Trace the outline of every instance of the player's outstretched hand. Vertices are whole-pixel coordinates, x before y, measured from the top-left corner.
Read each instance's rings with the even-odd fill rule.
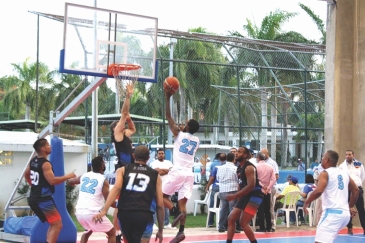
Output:
[[[160,233],[159,230],[156,234],[155,242],[156,242],[158,238],[159,242],[160,243],[162,243],[163,239],[163,235],[162,230]]]
[[[172,95],[172,93],[170,89],[164,89],[165,93],[165,95],[166,99],[170,99],[170,98]]]
[[[128,96],[131,97],[133,93],[134,89],[134,85],[132,83],[128,83],[126,86],[126,91]]]
[[[69,179],[77,177],[75,176],[77,175],[73,172],[70,173],[65,176]]]

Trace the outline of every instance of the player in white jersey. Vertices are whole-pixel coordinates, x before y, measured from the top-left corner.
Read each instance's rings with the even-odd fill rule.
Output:
[[[303,206],[304,212],[308,213],[307,208],[311,202],[322,196],[322,207],[323,211],[316,231],[315,242],[328,243],[333,242],[340,230],[347,225],[351,217],[355,217],[356,210],[353,208],[357,199],[359,192],[358,188],[347,172],[345,172],[337,167],[337,163],[339,157],[338,153],[332,150],[328,150],[323,156],[321,164],[324,169],[325,170],[320,173],[317,187],[306,200]],[[351,191],[350,201],[348,202],[348,192]]]
[[[100,224],[96,224],[92,219],[95,214],[99,213],[103,206],[104,202],[107,198],[109,193],[109,182],[105,178],[103,173],[105,169],[105,163],[102,157],[98,156],[92,160],[92,166],[93,170],[84,174],[80,177],[75,178],[70,184],[80,184],[79,189],[79,194],[78,201],[76,207],[76,217],[80,224],[87,230],[82,236],[80,242],[81,243],[87,242],[90,235],[94,232],[105,232],[108,237],[108,242],[115,242],[116,238],[116,231],[113,225],[105,215],[101,220]]]
[[[199,124],[195,119],[190,119],[187,123],[185,127],[178,127],[175,123],[171,115],[170,106],[170,98],[172,94],[166,90],[166,117],[171,131],[175,138],[174,142],[173,157],[173,163],[174,165],[169,172],[162,186],[162,191],[164,195],[164,206],[170,209],[173,209],[173,203],[169,200],[169,196],[173,195],[177,190],[178,194],[178,207],[180,212],[180,215],[176,217],[171,226],[174,227],[180,222],[180,226],[178,234],[176,236],[170,243],[177,243],[185,239],[184,230],[186,215],[187,214],[186,207],[187,200],[191,197],[194,183],[194,174],[192,170],[194,163],[195,154],[200,144],[199,138],[193,135],[193,134],[199,130]]]

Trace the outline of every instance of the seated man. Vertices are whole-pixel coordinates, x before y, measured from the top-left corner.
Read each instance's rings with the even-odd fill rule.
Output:
[[[280,195],[277,195],[276,200],[277,200],[275,204],[275,210],[276,212],[278,208],[282,208],[284,204],[284,198],[287,193],[291,192],[296,191],[300,192],[300,190],[298,186],[297,187],[298,179],[295,177],[293,175],[289,181],[289,185],[284,188],[284,189]],[[296,222],[295,215],[294,211],[293,213],[292,211],[290,214],[290,222]],[[291,198],[287,198],[286,201],[288,203],[290,199]],[[299,197],[295,200],[298,201],[300,197]]]

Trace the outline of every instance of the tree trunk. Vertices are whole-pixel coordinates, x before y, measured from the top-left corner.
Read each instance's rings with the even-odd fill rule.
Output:
[[[261,109],[262,113],[261,122],[261,127],[260,144],[260,150],[263,148],[267,148],[267,109],[267,95],[265,91],[261,92]]]
[[[285,101],[282,106],[283,122],[283,126],[285,129],[282,130],[283,134],[282,139],[283,148],[282,159],[282,168],[286,168],[289,164],[291,167],[291,162],[288,163],[288,142],[288,130],[286,129],[288,127],[288,123],[287,118],[288,120],[287,113],[287,104]]]
[[[321,163],[323,146],[322,141],[323,133],[322,131],[318,131],[318,147],[317,158],[319,162],[320,163]]]
[[[29,120],[30,118],[31,108],[29,103],[27,101],[26,106],[25,120]],[[26,132],[30,132],[30,128],[29,130],[27,127]]]
[[[276,161],[276,145],[277,141],[276,136],[276,129],[271,129],[271,158]],[[272,104],[271,109],[271,127],[276,127],[277,125],[277,112],[276,108],[274,104]]]

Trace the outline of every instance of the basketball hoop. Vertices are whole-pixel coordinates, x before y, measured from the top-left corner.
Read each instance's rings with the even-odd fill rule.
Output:
[[[116,83],[117,91],[119,96],[122,97],[125,95],[126,90],[126,86],[127,84],[131,84],[134,86],[139,76],[141,66],[133,64],[110,64],[108,70],[108,75],[114,76]]]

